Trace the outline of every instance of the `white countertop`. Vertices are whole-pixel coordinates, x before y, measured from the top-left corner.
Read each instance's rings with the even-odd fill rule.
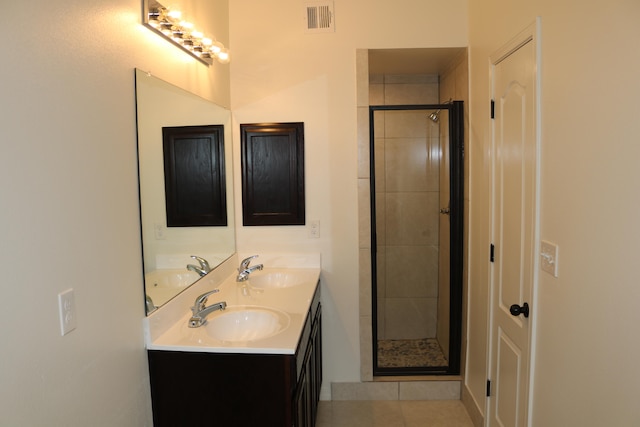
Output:
[[[288,321],[288,327],[272,336],[251,341],[235,342],[226,342],[215,339],[207,331],[206,325],[196,328],[188,328],[188,322],[192,312],[188,309],[181,309],[170,324],[164,319],[155,323],[164,322],[165,328],[153,330],[154,316],[161,320],[161,313],[149,315],[147,326],[147,349],[152,350],[186,351],[193,352],[276,354],[294,354],[319,280],[320,268],[270,268],[265,265],[264,270],[253,272],[247,282],[236,282],[236,272],[231,273],[225,278],[218,281],[219,285],[205,281],[197,287],[197,295],[212,290],[217,287],[220,291],[209,296],[206,306],[222,301],[226,302],[228,310],[212,312],[207,319],[212,319],[241,307],[262,307],[284,312]],[[252,276],[258,284],[258,276],[275,272],[288,272],[301,279],[293,287],[255,287],[252,283]],[[191,291],[191,306],[195,299]]]

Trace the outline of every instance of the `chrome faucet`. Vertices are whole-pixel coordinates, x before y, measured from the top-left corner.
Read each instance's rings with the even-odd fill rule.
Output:
[[[236,279],[237,282],[242,282],[248,280],[250,273],[254,272],[254,271],[263,269],[263,265],[259,264],[254,266],[249,266],[252,259],[257,258],[259,255],[254,255],[244,259],[240,264],[238,271],[238,275]]]
[[[207,260],[198,256],[192,255],[191,258],[197,261],[200,265],[202,269],[208,272],[212,270],[211,269],[209,264]]]
[[[207,273],[211,271],[211,269],[209,263],[203,258],[194,255],[190,256],[199,263],[200,267],[197,266],[192,264],[188,264],[186,268],[187,268],[187,270],[193,271],[197,273],[202,277],[206,275]]]
[[[250,264],[251,260],[258,257],[258,255],[255,255],[248,257],[241,261],[240,266],[238,269],[238,271],[240,271],[248,268]]]
[[[187,266],[187,270],[193,271],[197,273],[201,277],[205,276],[207,273],[207,271],[192,264],[188,264]]]
[[[145,294],[145,299],[146,311],[148,314],[154,311],[158,308],[153,302],[153,301],[149,295]]]
[[[206,318],[211,312],[225,309],[227,304],[223,301],[213,304],[207,307],[205,305],[209,296],[220,291],[218,288],[197,297],[191,310],[192,310],[192,316],[187,324],[191,328],[200,327],[206,323]]]

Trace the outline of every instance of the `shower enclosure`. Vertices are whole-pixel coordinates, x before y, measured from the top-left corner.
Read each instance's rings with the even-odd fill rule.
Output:
[[[373,340],[373,375],[393,375],[460,374],[462,310],[463,170],[463,101],[451,101],[444,104],[380,106],[370,106],[371,201]]]

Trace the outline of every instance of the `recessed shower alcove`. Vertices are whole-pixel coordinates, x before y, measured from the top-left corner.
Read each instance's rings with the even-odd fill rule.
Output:
[[[464,172],[465,106],[467,99],[467,54],[464,48],[448,49],[392,49],[360,51],[358,58],[359,155],[360,261],[361,380],[365,381],[392,376],[460,375],[463,364],[463,265],[466,213]]]

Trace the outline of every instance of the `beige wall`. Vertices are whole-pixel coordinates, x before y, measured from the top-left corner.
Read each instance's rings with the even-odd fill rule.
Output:
[[[63,2],[36,0],[3,4],[2,21],[6,36],[1,39],[2,65],[0,69],[0,223],[1,231],[0,256],[2,307],[0,311],[2,360],[0,364],[0,424],[20,426],[151,426],[151,416],[147,366],[142,333],[144,309],[137,186],[134,67],[138,67],[224,105],[230,105],[228,67],[206,67],[177,50],[140,25],[140,0],[71,0]],[[77,313],[77,330],[60,337],[56,295],[69,288],[74,288]],[[218,36],[227,44],[226,0],[217,0],[210,4],[223,13],[217,20]]]
[[[356,48],[461,47],[467,44],[466,1],[403,0],[399,2],[365,1],[336,2],[336,33],[304,34],[303,3],[296,0],[261,1],[255,0],[237,0],[230,4],[230,22],[233,57],[231,67],[232,110],[238,123],[273,121],[303,121],[305,125],[307,219],[321,220],[321,239],[308,239],[305,227],[240,227],[237,234],[239,251],[320,251],[322,256],[324,362],[325,366],[323,397],[328,398],[328,386],[334,381],[360,381],[360,369],[358,259],[358,187],[356,75]],[[239,188],[237,184],[236,191],[237,222],[241,224]],[[239,139],[234,136],[234,144],[239,145]]]
[[[637,103],[640,93],[640,51],[637,44],[640,39],[640,3],[634,0],[615,0],[608,3],[542,0],[515,3],[505,0],[469,2],[470,29],[471,137],[471,219],[469,344],[466,382],[480,410],[484,411],[484,391],[486,376],[486,331],[488,291],[488,181],[490,129],[488,57],[541,15],[541,141],[541,199],[540,238],[559,244],[559,278],[541,271],[532,316],[536,326],[533,367],[532,426],[626,426],[640,424],[640,406],[636,403],[640,390],[640,371],[636,362],[640,344],[636,325],[640,324],[640,311],[636,309],[640,296],[640,276],[636,263],[640,252],[640,227],[638,222],[640,169],[637,165],[640,152],[640,126]]]

